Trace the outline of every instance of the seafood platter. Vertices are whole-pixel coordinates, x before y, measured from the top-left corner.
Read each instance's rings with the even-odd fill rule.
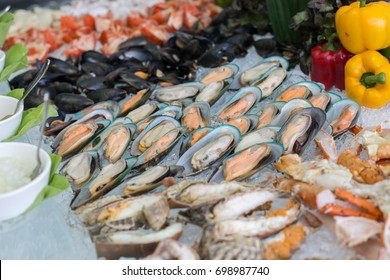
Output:
[[[300,71],[298,51],[277,43],[271,33],[259,35],[257,29],[248,25],[229,25],[226,18],[237,16],[237,7],[224,9],[209,0],[187,1],[174,0],[155,4],[147,8],[147,13],[129,12],[123,21],[111,14],[70,16],[65,14],[51,15],[50,28],[13,29],[5,43],[5,49],[17,43],[27,45],[29,68],[8,80],[9,89],[26,88],[47,59],[51,62],[48,71],[24,102],[25,109],[37,107],[48,94],[59,115],[45,121],[45,142],[53,153],[63,158],[57,172],[70,183],[65,213],[76,217],[96,251],[96,257],[106,259],[207,259],[222,260],[287,259],[388,259],[390,255],[390,144],[389,105],[371,107],[349,92],[355,74],[347,71],[355,57],[368,54],[357,54],[345,64],[345,89],[332,87]],[[369,83],[367,91],[387,84],[378,81],[368,66],[362,83]],[[30,34],[32,41],[26,43],[26,34]],[[360,64],[369,63],[363,57]]]

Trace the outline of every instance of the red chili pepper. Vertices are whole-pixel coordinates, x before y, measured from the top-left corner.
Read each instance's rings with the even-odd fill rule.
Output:
[[[315,47],[311,49],[311,78],[313,81],[322,83],[325,87],[325,90],[329,90],[333,86],[341,90],[345,90],[344,79],[344,69],[345,65],[349,58],[353,56],[353,55],[343,48],[340,42],[334,42],[335,39],[332,35],[327,43],[323,44]]]

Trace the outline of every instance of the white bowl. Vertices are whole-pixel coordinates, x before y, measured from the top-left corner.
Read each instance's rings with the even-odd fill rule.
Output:
[[[42,164],[42,171],[36,178],[29,183],[15,190],[1,194],[0,195],[0,221],[9,219],[18,216],[28,209],[29,207],[34,201],[40,192],[48,185],[51,166],[51,159],[47,152],[42,149],[40,151],[40,157]],[[6,157],[14,158],[20,160],[36,162],[37,147],[34,145],[23,143],[11,142],[13,143],[0,143],[0,161]]]
[[[1,50],[0,51],[0,73],[1,73],[4,67],[5,61],[5,52]]]
[[[22,104],[16,114],[0,122],[0,141],[8,138],[14,135],[19,127],[22,119],[24,105]],[[6,96],[0,96],[0,120],[7,115],[13,114],[17,104],[18,100],[14,98]]]

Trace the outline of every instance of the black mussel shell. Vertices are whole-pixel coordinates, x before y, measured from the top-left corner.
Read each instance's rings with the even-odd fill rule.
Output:
[[[80,56],[80,62],[83,63],[87,62],[96,63],[108,63],[108,58],[101,53],[100,52],[92,51],[85,51],[87,52],[83,52]]]
[[[81,110],[94,104],[94,101],[84,96],[72,93],[61,93],[56,96],[54,100],[55,105],[61,110],[65,112],[66,113],[75,113]]]
[[[97,103],[103,101],[109,100],[118,101],[122,99],[127,96],[127,91],[122,89],[112,88],[107,88],[105,89],[101,89],[93,91],[91,91],[87,93],[87,97]]]

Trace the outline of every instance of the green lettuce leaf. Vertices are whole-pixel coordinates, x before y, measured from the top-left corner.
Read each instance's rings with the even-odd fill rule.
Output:
[[[0,48],[2,47],[6,38],[10,27],[13,21],[14,17],[11,13],[8,12],[6,13],[0,17]]]
[[[0,81],[3,81],[8,79],[11,74],[19,70],[27,67],[28,66],[28,62],[27,57],[28,49],[22,45],[20,44],[15,44],[6,52],[5,63],[3,71],[0,74]]]
[[[54,154],[50,154],[50,156],[52,164],[50,174],[49,185],[44,188],[32,204],[26,211],[27,212],[39,205],[44,200],[54,196],[69,188],[70,184],[66,178],[66,177],[63,176],[55,173],[62,159],[60,156]]]
[[[23,113],[21,124],[18,129],[15,135],[5,140],[6,141],[12,141],[22,136],[30,129],[40,124],[42,117],[43,110],[44,106],[43,102],[42,104],[35,108],[32,108],[25,111]],[[48,118],[58,116],[58,114],[54,106],[50,105],[49,104],[48,113]]]
[[[24,89],[22,88],[17,88],[19,89],[15,89],[6,94],[6,96],[12,97],[17,99],[21,99],[23,95],[24,91]]]

